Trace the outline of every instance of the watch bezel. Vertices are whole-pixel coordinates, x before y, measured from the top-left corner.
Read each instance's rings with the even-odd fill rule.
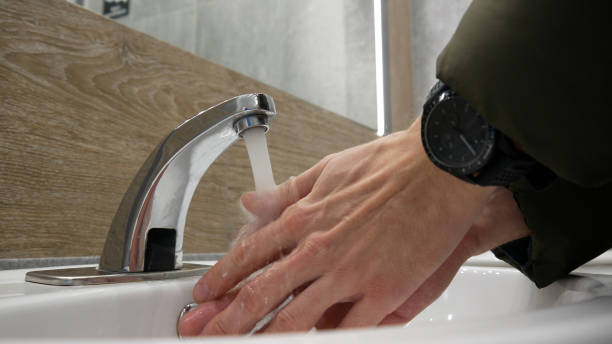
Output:
[[[428,133],[431,129],[431,119],[434,117],[439,104],[455,101],[460,98],[453,93],[451,89],[441,89],[438,93],[432,95],[425,104],[422,122],[422,139],[425,150],[431,161],[440,168],[462,179],[473,182],[478,175],[479,171],[489,162],[495,149],[496,137],[496,132],[494,128],[488,125],[486,138],[485,149],[480,151],[477,159],[469,161],[464,165],[451,165],[447,163],[437,155],[435,148],[429,141]],[[476,111],[472,109],[475,116],[479,116]]]

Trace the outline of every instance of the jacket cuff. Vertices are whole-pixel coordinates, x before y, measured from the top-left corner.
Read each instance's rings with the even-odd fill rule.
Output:
[[[531,237],[525,237],[500,246],[493,249],[492,252],[498,259],[502,260],[516,268],[529,278],[532,274],[531,273],[532,262],[531,257]]]
[[[499,258],[507,262],[518,269],[534,282],[540,289],[565,276],[575,269],[612,247],[612,231],[606,226],[601,224],[609,223],[609,198],[612,193],[612,183],[599,188],[584,188],[558,178],[542,189],[534,187],[526,177],[510,187],[525,219],[527,225],[531,232],[531,237],[511,242],[494,249],[493,253]]]

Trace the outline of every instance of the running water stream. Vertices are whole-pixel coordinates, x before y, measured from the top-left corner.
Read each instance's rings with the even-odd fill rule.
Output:
[[[257,127],[255,128],[250,128],[242,133],[243,138],[244,138],[250,161],[256,189],[257,192],[271,192],[276,186],[273,176],[264,128]]]
[[[256,192],[271,192],[276,186],[273,176],[264,128],[250,128],[242,133],[248,153],[255,183]],[[281,309],[294,298],[290,295],[284,302],[268,314],[256,324],[249,334],[253,334],[265,327]],[[264,271],[265,268],[259,271]]]

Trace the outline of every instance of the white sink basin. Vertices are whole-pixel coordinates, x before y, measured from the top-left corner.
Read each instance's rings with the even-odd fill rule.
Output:
[[[177,316],[185,304],[192,302],[191,291],[198,277],[171,280],[102,285],[96,286],[50,286],[27,282],[23,282],[26,270],[15,270],[0,272],[0,329],[0,338],[14,337],[19,338],[76,338],[91,337],[95,338],[112,337],[118,338],[141,337],[176,337],[176,328]]]
[[[319,332],[315,334],[264,336],[218,339],[224,342],[231,341],[274,342],[299,341],[329,343],[341,340],[363,343],[378,342],[449,342],[516,342],[520,339],[535,342],[537,338],[544,341],[573,342],[578,338],[583,342],[612,342],[612,275],[589,275],[570,277],[540,291],[516,270],[503,267],[478,267],[464,266],[441,297],[405,327],[390,327],[382,329]],[[184,305],[191,302],[191,289],[198,278],[186,278],[173,280],[94,286],[65,287],[40,285],[23,281],[26,270],[0,271],[0,340],[29,339],[38,342],[42,339],[57,339],[63,342],[70,338],[82,342],[84,338],[99,339],[159,338],[165,342],[176,342],[176,323],[178,314]]]

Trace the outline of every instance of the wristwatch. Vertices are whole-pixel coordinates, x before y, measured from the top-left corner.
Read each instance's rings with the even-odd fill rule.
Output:
[[[455,92],[451,88],[440,81],[431,89],[423,108],[421,134],[423,145],[428,156],[437,167],[467,182],[484,186],[496,185],[501,186],[507,186],[528,174],[537,163],[533,158],[515,148],[511,140],[486,122],[465,99]]]

